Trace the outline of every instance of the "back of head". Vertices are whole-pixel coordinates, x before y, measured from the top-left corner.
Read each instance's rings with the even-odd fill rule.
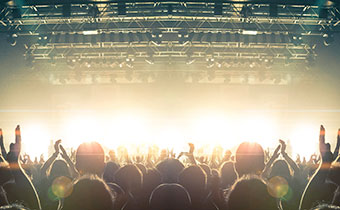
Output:
[[[52,179],[62,176],[65,176],[70,177],[70,174],[68,166],[64,160],[57,160],[53,162],[49,175],[49,178]]]
[[[113,210],[113,197],[108,187],[102,180],[95,176],[86,176],[79,179],[74,185],[72,194],[67,198],[66,197],[63,210],[74,210],[78,209],[87,210]]]
[[[232,162],[224,162],[221,167],[220,170],[221,180],[221,184],[222,188],[228,188],[236,181],[237,177],[236,171],[235,170],[234,163]]]
[[[239,145],[239,146],[236,152],[236,157],[235,168],[239,176],[240,177],[247,174],[255,174],[260,175],[263,170],[265,165],[264,162],[264,152],[262,146],[257,143],[244,142]]]
[[[193,201],[198,201],[195,199],[202,199],[206,190],[207,178],[206,174],[202,168],[196,165],[193,165],[186,168],[180,173],[179,178],[179,183],[187,189],[192,200]]]
[[[113,183],[114,181],[114,176],[116,172],[119,168],[119,165],[117,163],[113,162],[112,163],[111,161],[106,163],[103,175],[103,178],[106,183]]]
[[[91,174],[95,174],[101,177],[104,170],[105,164],[105,158],[104,151],[102,147],[99,143],[95,142],[89,142],[87,143],[82,143],[78,148],[76,152],[76,167],[78,171],[82,174],[86,174],[87,173]]]
[[[267,190],[267,186],[261,178],[245,176],[236,182],[232,187],[228,195],[227,201],[228,209],[237,210],[273,210],[278,209],[277,207],[275,198],[271,197]]]
[[[161,174],[162,176],[162,181],[165,183],[177,183],[178,181],[178,176],[180,172],[184,169],[184,165],[177,159],[169,158],[158,163],[156,167]]]
[[[279,176],[283,177],[288,181],[291,177],[290,170],[288,165],[286,161],[284,160],[276,160],[273,164],[271,168],[271,171],[269,176],[270,178],[272,177]]]
[[[184,187],[178,184],[162,184],[155,188],[150,197],[149,203],[150,207],[150,210],[189,210],[191,205],[191,202],[190,197],[188,193]]]
[[[122,167],[115,173],[115,183],[116,183],[126,192],[138,192],[140,191],[142,186],[142,182],[143,176],[140,170],[134,165],[130,164]]]

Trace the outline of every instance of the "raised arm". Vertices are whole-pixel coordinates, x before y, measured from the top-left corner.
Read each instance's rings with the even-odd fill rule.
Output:
[[[9,163],[10,169],[15,181],[15,185],[16,193],[15,195],[18,201],[23,201],[29,208],[34,209],[41,209],[39,198],[33,185],[23,170],[19,161],[19,158],[21,150],[21,137],[20,128],[19,124],[16,128],[15,133],[15,143],[10,145],[10,150],[8,154],[7,155],[7,159]]]
[[[3,133],[1,127],[0,130],[0,141],[1,153],[4,159],[7,159],[7,154],[6,150],[4,146],[3,137]]]
[[[61,140],[59,140],[55,142],[54,147],[55,151],[52,155],[43,165],[40,170],[41,174],[41,175],[46,176],[47,172],[46,174],[47,171],[58,156],[59,152],[59,145],[61,142]]]
[[[292,160],[286,152],[286,143],[282,140],[280,139],[279,141],[281,145],[281,152],[282,156],[287,162],[292,169],[293,169],[294,173],[295,174],[300,172],[300,170],[296,163]]]
[[[271,167],[274,161],[279,157],[279,153],[281,145],[278,145],[273,154],[269,160],[266,164],[264,169],[262,173],[262,177],[267,178],[269,175],[269,171],[271,170],[269,170]]]
[[[62,145],[60,145],[61,155],[65,161],[66,161],[69,166],[70,172],[72,177],[75,178],[79,176],[79,174],[74,164],[68,155],[66,151]]]
[[[340,142],[340,128],[338,131],[337,138],[337,142],[336,147],[334,151],[334,156],[333,154],[335,160],[339,154]]]
[[[333,160],[333,155],[330,150],[330,145],[325,143],[325,130],[322,124],[320,128],[319,143],[319,149],[321,156],[321,161],[319,166],[314,175],[313,175],[305,189],[301,199],[299,209],[302,210],[309,209],[318,202],[323,201],[327,202],[331,202],[333,197],[336,186],[328,183],[326,181],[329,171],[329,169]]]

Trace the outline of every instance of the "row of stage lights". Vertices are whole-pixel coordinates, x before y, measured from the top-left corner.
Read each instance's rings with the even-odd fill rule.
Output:
[[[156,45],[160,45],[163,41],[170,42],[177,42],[182,45],[192,42],[201,42],[214,43],[233,42],[242,43],[246,45],[252,43],[262,43],[266,44],[275,43],[291,43],[298,46],[304,43],[303,35],[299,34],[275,33],[261,33],[257,31],[252,31],[228,32],[224,33],[220,32],[214,33],[210,32],[206,33],[202,32],[197,33],[185,31],[180,31],[176,34],[172,33],[167,33],[165,34],[160,31],[147,32],[143,33],[139,32],[136,33],[130,32],[125,33],[121,32],[117,33],[113,32],[109,33],[94,31],[84,31],[80,33],[75,33],[71,34],[69,33],[63,34],[63,39],[60,33],[53,34],[40,34],[33,38],[39,46],[45,46],[50,43],[54,44],[61,43],[74,43],[72,44],[88,43],[95,45],[99,43],[115,43],[150,42]],[[323,35],[323,41],[325,46],[328,46],[334,42],[334,34],[330,32],[325,32]],[[7,36],[7,40],[10,45],[14,47],[17,43],[17,40],[19,36],[17,33],[9,33]],[[163,35],[169,36],[165,39]]]
[[[59,85],[76,84],[94,84],[92,85],[101,84],[133,83],[152,83],[173,80],[185,83],[203,83],[226,84],[265,84],[284,85],[291,84],[293,77],[288,73],[283,73],[269,74],[265,72],[258,72],[254,74],[245,73],[243,74],[235,74],[227,73],[218,75],[213,71],[184,73],[177,73],[176,75],[172,73],[137,72],[130,70],[126,70],[124,73],[103,75],[92,73],[94,74],[83,74],[80,72],[76,72],[72,74],[51,74],[49,80],[53,84]]]

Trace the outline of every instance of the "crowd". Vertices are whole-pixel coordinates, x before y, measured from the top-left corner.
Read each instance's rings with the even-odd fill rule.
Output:
[[[18,125],[15,131],[15,142],[10,144],[9,153],[5,147],[1,129],[0,138],[1,153],[0,162],[0,210],[137,210],[312,210],[340,209],[340,161],[338,157],[340,144],[340,128],[338,133],[336,149],[332,152],[329,144],[325,140],[325,129],[321,125],[319,140],[320,156],[313,155],[309,161],[298,159],[294,161],[286,152],[286,143],[280,139],[277,147],[272,154],[265,150],[257,143],[244,142],[240,144],[234,154],[229,150],[224,151],[220,148],[215,148],[211,155],[204,155],[197,152],[194,144],[189,144],[190,150],[176,155],[173,151],[161,150],[151,146],[146,155],[137,155],[129,154],[126,149],[122,148],[118,151],[111,150],[106,155],[102,146],[96,142],[82,143],[76,150],[68,153],[64,148],[60,139],[54,143],[54,153],[45,161],[41,159],[32,161],[28,155],[21,154],[21,137],[20,128]]]

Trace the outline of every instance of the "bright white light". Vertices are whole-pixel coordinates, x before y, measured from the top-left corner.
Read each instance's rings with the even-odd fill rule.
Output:
[[[47,151],[48,153],[48,149],[50,142],[51,138],[48,133],[47,128],[41,125],[37,124],[31,124],[33,125],[22,126],[21,130],[22,138],[22,155],[26,153],[30,155],[32,160],[33,161],[35,157],[38,157],[38,161],[40,156],[42,154],[43,154],[45,159],[46,160],[48,156]]]
[[[290,142],[291,142],[293,157],[295,157],[298,153],[301,157],[306,157],[307,160],[309,160],[309,157],[313,154],[317,152],[318,138],[319,132],[319,128],[320,127],[307,124],[303,124],[301,125],[297,125],[290,136],[291,136]]]
[[[245,30],[243,30],[242,33],[244,35],[257,35],[257,31]]]

